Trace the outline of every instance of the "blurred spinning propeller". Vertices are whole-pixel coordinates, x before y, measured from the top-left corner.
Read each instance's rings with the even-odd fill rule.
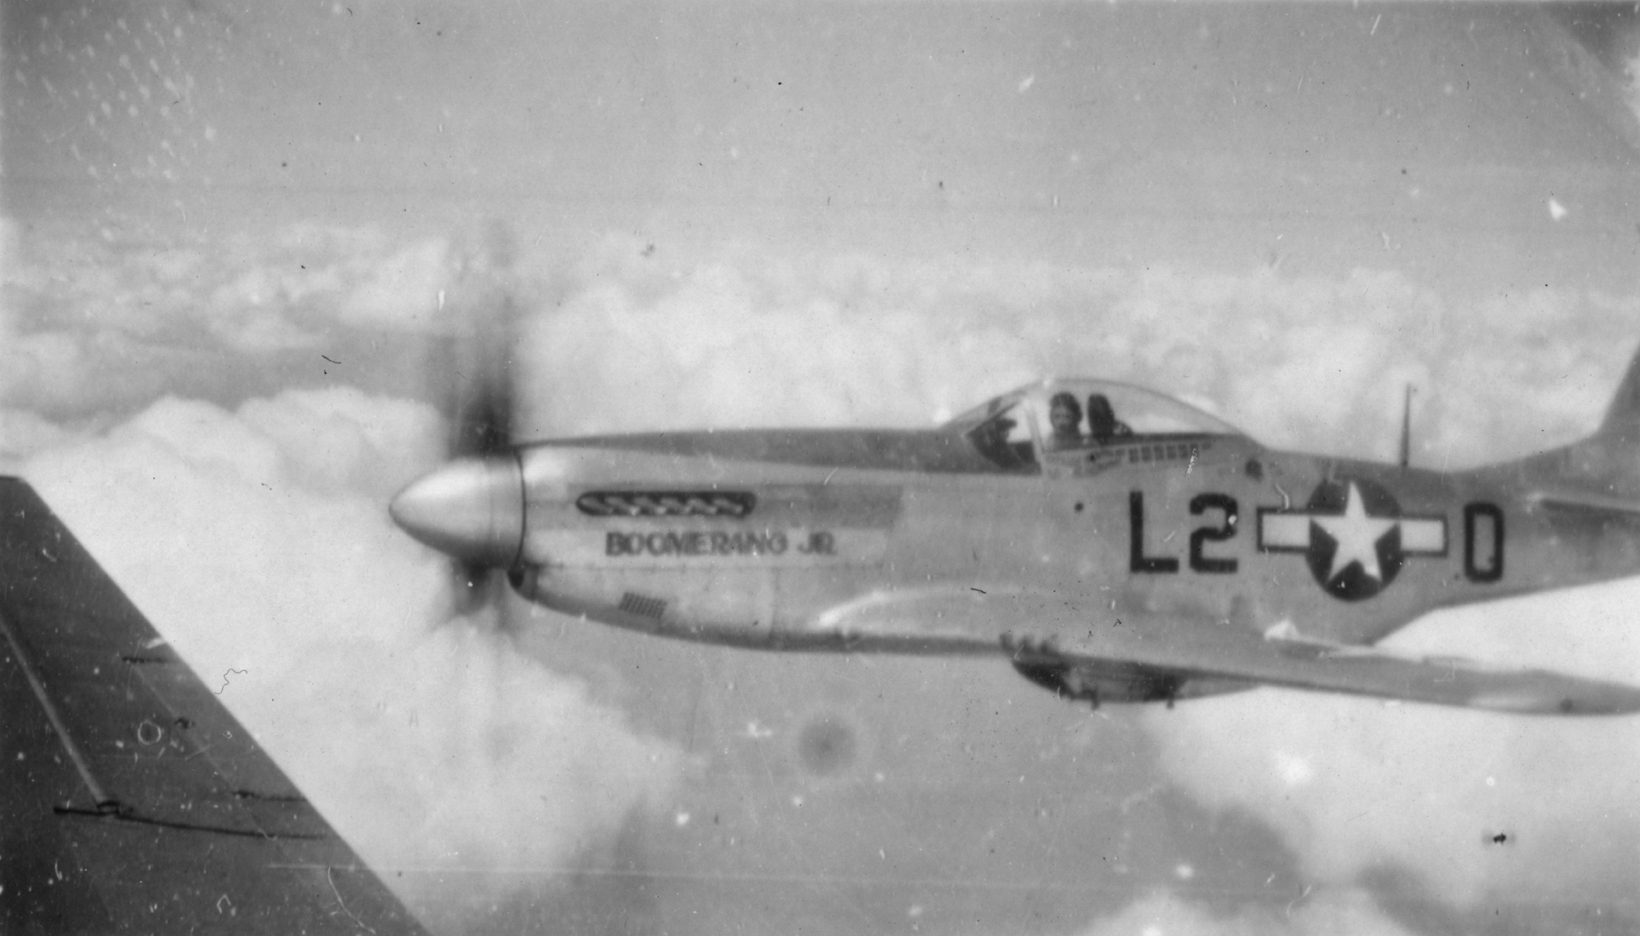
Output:
[[[413,537],[451,557],[453,614],[471,615],[493,602],[504,618],[507,586],[505,574],[518,560],[523,530],[523,496],[521,472],[512,441],[515,419],[512,354],[518,333],[522,307],[511,272],[511,240],[505,229],[492,228],[484,254],[472,263],[452,289],[447,310],[453,322],[448,341],[434,350],[431,370],[442,384],[431,393],[450,416],[446,464],[400,491],[389,508],[394,520]]]
[[[462,341],[451,389],[451,411],[453,415],[448,442],[451,459],[478,458],[488,465],[505,461],[503,484],[517,471],[517,460],[511,443],[515,420],[511,354],[517,319],[516,303],[512,295],[502,295],[489,315],[478,315]],[[507,599],[506,569],[494,563],[501,556],[455,559],[452,586],[456,614],[471,614],[492,601],[501,609]],[[509,566],[516,555],[504,558]]]

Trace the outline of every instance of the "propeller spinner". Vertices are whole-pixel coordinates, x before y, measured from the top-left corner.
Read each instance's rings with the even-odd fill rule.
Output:
[[[509,568],[517,561],[522,544],[524,496],[522,474],[517,459],[509,454],[479,458],[461,458],[410,484],[394,498],[388,509],[395,522],[415,539],[448,555],[461,564],[469,585],[476,585],[492,568]]]

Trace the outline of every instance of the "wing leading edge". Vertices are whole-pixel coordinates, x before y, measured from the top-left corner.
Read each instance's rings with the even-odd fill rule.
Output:
[[[826,624],[867,639],[876,630],[902,627],[910,619],[944,634],[973,634],[982,628],[1001,635],[1001,647],[1019,664],[1085,669],[1090,676],[1125,672],[1188,698],[1190,682],[1222,686],[1251,683],[1515,713],[1554,715],[1613,715],[1640,712],[1640,687],[1540,669],[1502,667],[1451,657],[1417,657],[1378,647],[1341,645],[1303,638],[1288,624],[1261,632],[1242,622],[1148,613],[1115,616],[1081,611],[1099,602],[992,590],[969,589],[896,595],[854,604],[827,616]],[[1163,698],[1148,689],[1133,698]]]
[[[211,932],[302,934],[425,934],[420,925],[174,652],[25,482],[0,476],[0,712],[0,930],[10,933]]]

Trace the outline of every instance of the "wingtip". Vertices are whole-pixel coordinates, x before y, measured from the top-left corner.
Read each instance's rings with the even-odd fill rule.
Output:
[[[1617,683],[1586,680],[1569,691],[1547,693],[1537,690],[1477,694],[1468,704],[1476,708],[1513,713],[1579,717],[1598,716],[1622,716],[1640,713],[1640,687]]]

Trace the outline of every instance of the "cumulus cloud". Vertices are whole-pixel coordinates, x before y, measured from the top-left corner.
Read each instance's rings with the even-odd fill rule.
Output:
[[[0,472],[15,473],[25,458],[38,452],[62,446],[73,438],[73,434],[63,427],[30,411],[0,408]]]
[[[1034,376],[1094,374],[1155,386],[1205,406],[1273,445],[1387,458],[1395,452],[1403,386],[1418,386],[1415,439],[1428,463],[1459,466],[1566,442],[1591,429],[1636,337],[1640,299],[1565,287],[1491,296],[1472,308],[1450,308],[1443,296],[1396,270],[1358,269],[1343,277],[1285,274],[1268,267],[1233,273],[1177,267],[1066,266],[1033,261],[900,260],[733,245],[677,263],[663,263],[630,238],[611,237],[576,257],[526,256],[499,234],[395,238],[380,229],[302,223],[185,247],[135,238],[38,240],[9,252],[0,318],[0,404],[63,418],[124,411],[177,391],[226,404],[327,377],[371,389],[406,392],[405,373],[425,363],[434,347],[505,300],[520,305],[526,433],[791,423],[925,424]]]
[[[233,673],[222,697],[355,846],[429,921],[461,929],[464,917],[516,892],[547,887],[582,855],[617,831],[632,810],[654,807],[668,795],[680,763],[675,748],[635,732],[620,713],[590,701],[585,686],[523,657],[497,629],[481,619],[448,621],[445,565],[393,529],[382,508],[390,491],[437,460],[440,419],[424,405],[332,389],[249,401],[232,413],[208,404],[166,398],[111,432],[62,439],[27,462],[24,473],[198,673]]]
[[[443,295],[451,280],[450,245],[440,239],[431,239],[409,245],[376,263],[346,297],[340,309],[343,319],[357,324],[425,331],[434,326],[443,301]]]
[[[1383,914],[1368,895],[1359,890],[1325,888],[1301,893],[1280,912],[1248,908],[1229,914],[1217,913],[1165,891],[1153,893],[1126,907],[1120,913],[1100,921],[1086,931],[1086,936],[1300,936],[1304,934],[1325,934],[1329,936],[1401,936],[1412,932]]]
[[[1640,834],[1640,722],[1632,718],[1565,721],[1265,690],[1147,714],[1165,769],[1172,780],[1212,809],[1246,811],[1277,829],[1314,880],[1349,883],[1391,866],[1410,872],[1432,892],[1464,909],[1497,902],[1622,904],[1634,893],[1633,843]],[[1434,614],[1387,642],[1420,653],[1459,654],[1640,683],[1640,645],[1626,612],[1640,596],[1640,585],[1629,582]]]
[[[68,419],[112,410],[125,416],[168,392],[180,391],[226,403],[330,375],[322,367],[296,368],[295,361],[345,363],[352,381],[365,386],[391,385],[406,361],[382,351],[400,337],[448,330],[443,295],[489,272],[482,261],[443,238],[394,240],[372,225],[348,227],[301,222],[209,241],[183,242],[105,228],[98,238],[40,237],[23,244],[7,234],[0,317],[0,403]]]

